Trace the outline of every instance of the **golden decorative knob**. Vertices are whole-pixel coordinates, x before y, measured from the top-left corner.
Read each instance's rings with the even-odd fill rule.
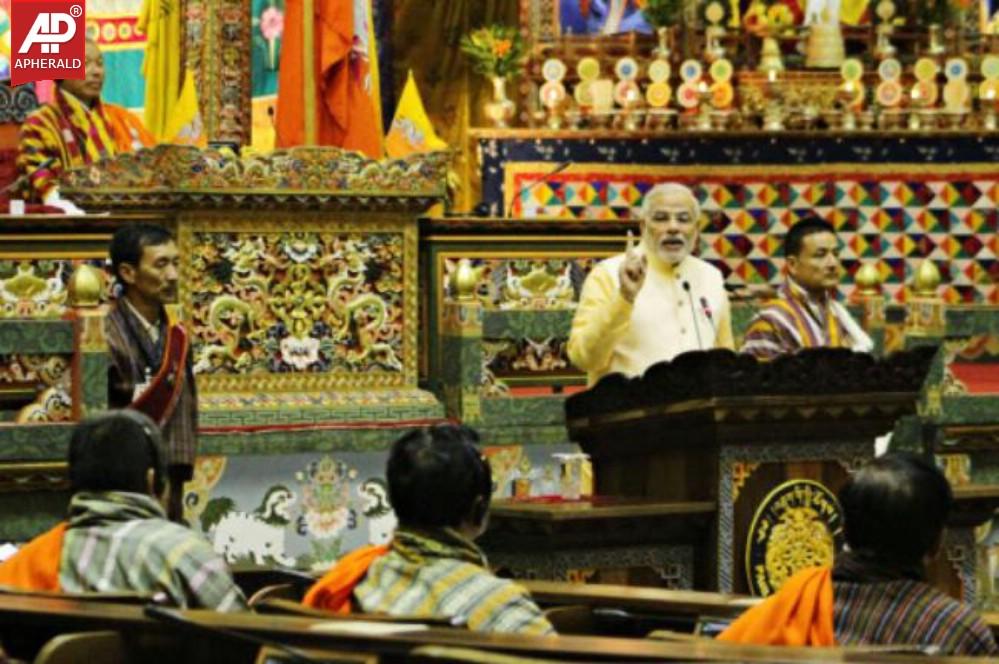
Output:
[[[875,264],[871,263],[864,263],[857,271],[854,278],[861,295],[875,295],[879,294],[882,281],[880,273]]]
[[[937,295],[937,290],[941,280],[941,276],[937,267],[933,261],[929,259],[924,259],[917,269],[913,283],[913,289],[917,295],[932,297]]]
[[[474,300],[477,285],[485,268],[485,264],[478,267],[473,267],[470,259],[466,258],[462,258],[458,262],[457,268],[453,276],[454,284],[454,291],[456,298],[460,301]]]
[[[81,264],[74,271],[69,280],[67,289],[71,306],[82,308],[91,308],[99,305],[104,285],[104,273],[88,264]]]

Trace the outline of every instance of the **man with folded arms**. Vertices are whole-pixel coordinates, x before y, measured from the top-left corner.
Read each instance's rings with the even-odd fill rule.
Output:
[[[415,429],[396,441],[391,451],[386,470],[390,500],[400,523],[389,546],[366,546],[344,557],[305,595],[305,605],[345,614],[354,611],[449,620],[477,631],[543,635],[553,633],[553,628],[524,588],[514,582],[496,577],[489,571],[484,555],[472,541],[485,530],[492,487],[491,469],[477,448],[478,434],[466,426],[445,425]]]
[[[939,554],[953,497],[949,483],[937,466],[910,453],[890,453],[869,463],[849,479],[840,493],[847,547],[836,555],[833,567],[808,568],[791,577],[777,593],[742,615],[717,638],[729,642],[764,645],[829,646],[890,645],[922,647],[933,655],[999,655],[999,649],[988,626],[968,607],[926,583],[927,564]]]
[[[572,326],[567,351],[573,364],[587,373],[589,386],[607,374],[617,372],[630,376],[640,376],[650,365],[669,360],[683,352],[716,348],[733,348],[729,303],[722,274],[717,268],[691,254],[697,243],[700,208],[695,196],[687,187],[677,184],[659,184],[645,194],[640,217],[641,243],[636,247],[629,232],[626,252],[600,262],[588,276],[584,284]]]
[[[164,506],[169,489],[165,480],[164,447],[158,427],[146,416],[134,410],[119,410],[94,417],[78,424],[71,437],[69,453],[69,473],[72,492],[67,520],[23,547],[18,553],[0,565],[0,584],[31,590],[71,592],[134,592],[154,596],[163,593],[173,606],[231,611],[246,610],[246,603],[223,560],[201,536],[187,528],[167,520]]]

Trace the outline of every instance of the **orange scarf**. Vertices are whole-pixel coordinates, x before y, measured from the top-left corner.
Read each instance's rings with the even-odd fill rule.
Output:
[[[777,593],[744,613],[716,638],[720,640],[744,644],[830,647],[835,645],[833,613],[833,591],[831,567],[820,567],[803,570],[787,580]]]
[[[365,546],[352,552],[340,560],[315,584],[310,588],[303,600],[305,606],[322,609],[340,614],[348,614],[352,612],[352,594],[354,589],[364,578],[371,564],[389,550],[389,546]]]
[[[9,559],[0,564],[0,585],[8,586],[26,590],[36,590],[58,592],[60,563],[63,541],[67,523],[62,521],[49,531],[30,541]]]
[[[135,152],[135,142],[139,142],[144,147],[153,147],[157,142],[135,115],[123,108],[112,104],[103,104],[104,116],[117,150],[121,152]]]

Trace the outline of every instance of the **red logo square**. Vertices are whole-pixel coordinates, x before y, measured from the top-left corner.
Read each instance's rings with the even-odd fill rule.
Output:
[[[11,84],[16,86],[28,82],[50,79],[85,79],[86,32],[85,27],[85,0],[13,0],[11,4]]]

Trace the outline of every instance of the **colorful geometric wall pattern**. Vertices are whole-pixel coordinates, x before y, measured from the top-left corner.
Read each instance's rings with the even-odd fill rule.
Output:
[[[920,262],[928,257],[937,264],[943,279],[942,289],[948,302],[999,304],[999,209],[999,174],[991,167],[969,172],[969,165],[910,165],[834,164],[818,166],[667,167],[650,165],[576,164],[553,176],[550,163],[505,163],[505,192],[516,192],[511,215],[518,218],[547,217],[613,220],[635,219],[646,191],[660,181],[679,181],[694,189],[703,210],[700,256],[717,265],[732,285],[779,283],[782,272],[781,244],[783,234],[799,217],[812,212],[830,221],[839,233],[844,271],[843,296],[852,292],[852,275],[862,263],[875,262],[883,276],[886,295],[895,301],[904,302],[905,290]]]

